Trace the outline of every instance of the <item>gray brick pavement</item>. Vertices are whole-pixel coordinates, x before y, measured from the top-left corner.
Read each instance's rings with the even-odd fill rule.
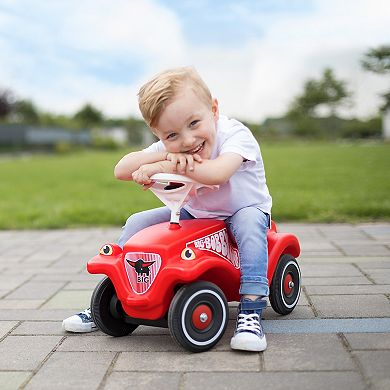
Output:
[[[62,332],[61,320],[88,305],[90,295],[100,276],[88,275],[84,263],[95,254],[102,243],[115,241],[120,229],[84,229],[41,231],[0,231],[0,389],[53,389],[114,389],[132,387],[139,389],[253,389],[268,386],[277,389],[296,387],[302,389],[390,389],[390,330],[387,324],[390,317],[390,223],[367,224],[279,224],[280,231],[291,231],[299,237],[302,247],[301,265],[303,280],[302,296],[298,305],[289,316],[281,317],[268,308],[264,313],[269,348],[262,354],[230,351],[229,341],[234,328],[235,305],[231,303],[229,327],[219,344],[208,353],[192,354],[182,350],[172,340],[167,329],[140,326],[130,337],[112,338],[99,331],[88,334],[73,334]]]

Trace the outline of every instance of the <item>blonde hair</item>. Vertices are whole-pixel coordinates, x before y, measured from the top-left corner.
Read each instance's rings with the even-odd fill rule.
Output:
[[[139,107],[145,121],[151,128],[156,125],[162,112],[170,101],[178,92],[181,87],[186,84],[190,86],[198,97],[211,107],[212,103],[212,96],[207,86],[193,67],[178,67],[180,68],[168,69],[156,75],[141,87],[138,94]]]

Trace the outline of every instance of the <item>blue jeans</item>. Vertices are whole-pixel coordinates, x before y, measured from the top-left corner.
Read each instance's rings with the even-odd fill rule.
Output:
[[[269,216],[256,207],[246,207],[239,210],[233,215],[225,220],[227,227],[235,238],[238,248],[240,259],[240,268],[241,274],[240,289],[239,294],[245,295],[268,296],[269,292],[267,276],[268,257],[267,240],[267,229],[269,225]],[[168,207],[162,207],[154,209],[148,210],[133,214],[128,218],[118,241],[118,245],[123,248],[124,244],[136,233],[145,228],[163,222],[169,222],[171,213]],[[180,219],[185,220],[194,219],[194,217],[184,209],[181,209]]]

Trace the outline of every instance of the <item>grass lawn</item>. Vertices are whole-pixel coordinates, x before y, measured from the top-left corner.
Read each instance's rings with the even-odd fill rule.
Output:
[[[116,181],[113,176],[113,166],[126,151],[112,152],[82,152],[66,155],[37,155],[29,157],[0,157],[0,229],[49,228],[106,225],[121,226],[130,213],[157,206],[161,204],[149,191],[144,192],[134,183]],[[349,222],[381,220],[390,220],[390,144],[380,143],[293,143],[262,144],[262,151],[267,173],[268,183],[274,202],[273,217],[276,221]]]

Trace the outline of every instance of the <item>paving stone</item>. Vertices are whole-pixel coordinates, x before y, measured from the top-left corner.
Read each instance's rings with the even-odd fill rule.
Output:
[[[35,243],[19,241],[19,242],[16,241],[12,247],[2,253],[2,258],[11,257],[21,257],[21,260],[25,260],[26,257],[38,252],[41,246],[39,243]]]
[[[0,255],[0,265],[3,267],[7,268],[15,264],[17,264],[21,263],[24,258],[22,255],[10,255],[6,256],[4,255]]]
[[[314,239],[306,240],[301,240],[300,238],[300,244],[302,253],[306,252],[307,251],[321,251],[319,250],[328,251],[338,251],[338,250],[334,245],[332,242],[321,239],[313,240]]]
[[[29,279],[29,275],[21,275],[19,274],[11,277],[7,275],[1,274],[0,277],[0,285],[3,290],[8,289],[6,290],[14,289],[18,287],[24,283]]]
[[[281,315],[277,313],[270,308],[265,311],[264,312],[263,318],[267,320],[273,320],[273,319],[277,320],[298,319],[308,319],[315,318],[315,314],[310,306],[296,306],[295,308],[290,314],[286,315]]]
[[[382,260],[376,260],[367,262],[367,261],[362,262],[360,261],[356,261],[356,265],[365,272],[369,272],[373,270],[380,269],[389,269],[390,267],[390,258],[387,260],[383,260],[383,257]]]
[[[352,349],[355,350],[390,350],[390,333],[373,333],[369,334],[365,333],[352,333],[344,335]]]
[[[59,336],[7,336],[0,344],[0,370],[35,370],[44,359],[53,349],[57,345],[62,338]]]
[[[390,251],[385,245],[381,245],[377,243],[371,243],[370,245],[366,244],[358,245],[360,244],[352,245],[340,245],[340,248],[345,255],[350,256],[383,256],[390,255]]]
[[[355,370],[355,367],[350,356],[343,346],[336,334],[295,334],[291,335],[283,334],[269,334],[267,337],[268,347],[264,354],[265,371],[306,371]]]
[[[304,253],[307,251],[338,251],[338,250],[334,245],[332,242],[321,239],[314,240],[312,239],[307,240],[303,239],[302,241],[300,238],[299,242],[300,241],[301,252]]]
[[[389,373],[390,363],[390,351],[359,351],[353,353],[359,360],[362,366],[363,373],[366,378],[370,381],[373,386],[374,390],[388,390],[390,387],[390,377]]]
[[[356,277],[305,277],[305,275],[302,279],[302,286],[335,286],[340,285],[338,286],[359,285],[370,285],[373,283],[364,276]]]
[[[347,318],[356,317],[360,318],[369,317],[388,317],[390,312],[390,301],[383,295],[331,295],[323,296],[317,295],[311,297],[312,302],[319,313],[320,317],[339,318]]]
[[[43,263],[36,263],[27,266],[23,264],[19,264],[12,267],[12,269],[8,270],[7,273],[8,274],[20,272],[22,274],[27,274],[37,276],[42,276],[43,279],[45,275],[67,274],[78,275],[82,271],[85,266],[81,266],[73,267],[70,264],[69,267],[55,267],[51,264]]]
[[[329,263],[324,264],[318,263],[314,265],[312,264],[307,264],[303,263],[305,264],[301,264],[301,272],[304,277],[336,277],[345,276],[350,277],[357,276],[362,276],[362,274],[357,268],[350,264],[327,264]]]
[[[168,335],[170,334],[168,329],[166,328],[157,327],[149,326],[145,326],[141,325],[131,334],[134,335],[140,336],[157,335]]]
[[[11,290],[0,290],[0,299],[1,299],[11,292]]]
[[[390,294],[390,284],[386,285],[361,285],[339,286],[305,286],[306,290],[309,295],[350,295],[363,294],[367,295],[378,294]]]
[[[176,373],[166,373],[160,372],[158,373],[150,372],[146,374],[137,372],[112,372],[109,376],[104,386],[104,390],[111,390],[131,388],[139,390],[178,390],[183,388],[179,386],[182,374]]]
[[[101,275],[95,275],[84,273],[57,273],[57,272],[53,274],[39,274],[30,279],[33,281],[44,281],[42,282],[51,281],[62,281],[66,282],[75,281],[90,281],[95,280],[97,285],[97,283],[104,277]]]
[[[96,357],[108,354],[107,363],[104,357],[98,372],[88,384],[90,388],[125,388],[132,384],[137,388],[160,388],[164,386],[175,389],[208,388],[256,388],[268,384],[277,389],[291,387],[321,390],[327,388],[358,389],[365,388],[355,362],[358,361],[368,379],[379,388],[388,388],[389,370],[385,370],[382,365],[389,361],[389,333],[344,333],[345,340],[353,351],[348,352],[336,334],[314,333],[287,333],[284,320],[304,320],[315,320],[316,315],[327,318],[343,318],[390,317],[389,301],[390,259],[390,223],[357,225],[345,224],[279,224],[279,228],[297,234],[304,250],[299,260],[302,270],[304,288],[318,313],[314,313],[304,293],[291,315],[281,317],[269,307],[264,313],[266,328],[274,333],[267,334],[268,350],[260,354],[234,352],[230,348],[230,339],[234,331],[237,302],[229,304],[230,319],[226,332],[220,341],[211,351],[200,354],[187,353],[173,341],[167,329],[141,326],[130,337],[112,338],[99,331],[85,334],[65,333],[61,327],[61,320],[88,306],[91,293],[103,275],[89,275],[85,268],[87,260],[96,254],[101,245],[117,239],[121,229],[104,229],[100,228],[44,231],[0,232],[0,240],[5,239],[8,245],[0,255],[0,388],[4,388],[1,381],[23,372],[28,377],[20,382],[16,379],[14,388],[22,386],[33,376],[27,388],[41,388],[66,387],[71,366],[76,371],[75,378],[85,375],[95,363]],[[35,309],[19,309],[15,307],[37,306],[41,298],[32,296],[33,289],[23,292],[23,287],[36,285],[36,293],[47,299],[46,306]],[[59,284],[59,289],[45,296],[41,284]],[[141,368],[134,372],[134,361],[143,363]],[[1,366],[5,360],[9,363],[10,356],[14,366]],[[35,371],[46,357],[48,359],[39,370]],[[26,351],[32,351],[31,359],[26,357]],[[115,360],[118,356],[112,372],[110,366]],[[357,356],[355,361],[351,359],[351,353]],[[80,387],[78,381],[71,388]]]
[[[314,257],[321,261],[321,258],[325,258],[334,257],[338,258],[344,254],[339,250],[324,250],[318,249],[320,250],[308,250],[302,251],[299,257],[299,259],[303,261],[307,258],[312,258]]]
[[[29,378],[32,374],[31,372],[11,371],[2,371],[4,372],[0,372],[0,388],[3,390],[12,390],[21,388],[21,387]]]
[[[141,336],[133,335],[115,338],[107,335],[93,336],[88,336],[80,334],[76,337],[67,337],[58,349],[60,351],[94,351],[98,352],[103,351],[135,351],[139,352],[160,351],[184,351],[172,338],[170,334],[162,335],[153,335]]]
[[[347,240],[348,239],[367,240],[368,239],[367,235],[356,227],[348,224],[332,224],[328,225],[321,224],[318,228],[321,233],[322,233],[323,237],[330,239],[339,239],[344,236]]]
[[[347,264],[371,264],[371,263],[387,261],[390,257],[378,256],[368,256],[364,257],[352,256],[338,256],[324,257],[308,256],[303,259],[299,258],[298,260],[302,263],[311,264],[325,263],[332,264],[342,263]]]
[[[368,276],[376,283],[379,284],[389,284],[390,282],[390,269],[372,269],[367,271]]]
[[[0,309],[4,310],[9,309],[36,309],[40,307],[45,301],[41,299],[42,300],[26,299],[21,300],[13,299],[8,299],[7,295],[7,299],[4,299],[0,300]]]
[[[306,238],[321,240],[323,240],[323,235],[318,228],[321,225],[310,224],[310,226],[306,224],[281,223],[277,223],[277,228],[278,232],[285,233],[291,233],[297,236],[300,240]]]
[[[47,309],[73,309],[78,310],[86,308],[90,306],[92,291],[76,290],[72,291],[67,289],[67,291],[63,290],[54,295],[53,297],[42,306],[42,308]]]
[[[18,324],[18,322],[14,321],[0,321],[0,339],[5,336],[8,332]]]
[[[55,352],[44,364],[37,374],[31,380],[26,387],[27,390],[34,389],[97,389],[116,354],[108,352],[102,352],[98,354],[87,352],[79,353]]]
[[[69,262],[65,268],[63,262],[59,263],[54,263],[44,270],[44,274],[70,273],[79,274],[85,269],[86,265],[86,263],[77,263],[73,264]]]
[[[301,289],[301,292],[298,303],[297,302],[297,306],[307,306],[309,303],[305,294],[305,291]]]
[[[366,234],[377,240],[381,238],[390,237],[390,227],[388,223],[376,223],[372,224],[359,224],[358,227],[361,230]]]
[[[74,314],[74,309],[70,310],[60,309],[47,310],[39,309],[40,310],[32,309],[10,309],[6,310],[0,310],[0,321],[5,320],[30,320],[57,321],[62,320],[67,317]]]
[[[137,365],[137,371],[170,372],[203,371],[225,371],[229,372],[236,371],[243,372],[260,370],[260,359],[259,354],[240,352],[219,352],[210,351],[198,354],[183,352],[122,352],[114,366],[113,371],[134,371],[134,362],[144,362],[147,364]]]
[[[236,389],[243,390],[264,389],[281,390],[291,389],[308,390],[326,390],[331,389],[354,390],[362,390],[366,388],[358,373],[349,371],[347,372],[285,372],[233,373],[184,373],[182,390],[212,389],[217,390]]]
[[[91,280],[91,281],[71,282],[70,282],[64,286],[63,290],[86,290],[93,291],[96,286],[98,283],[97,281]]]
[[[228,323],[226,330],[220,341],[210,350],[213,351],[221,351],[232,352],[231,348],[230,347],[230,342],[235,330],[236,325],[236,321],[231,319]]]
[[[11,294],[7,296],[7,299],[41,299],[45,300],[51,297],[55,293],[61,289],[65,284],[64,282],[37,282],[29,281],[22,285],[18,288],[14,290]]]
[[[15,329],[11,333],[11,335],[64,335],[68,334],[62,328],[62,321],[51,322],[31,321],[24,321]]]

